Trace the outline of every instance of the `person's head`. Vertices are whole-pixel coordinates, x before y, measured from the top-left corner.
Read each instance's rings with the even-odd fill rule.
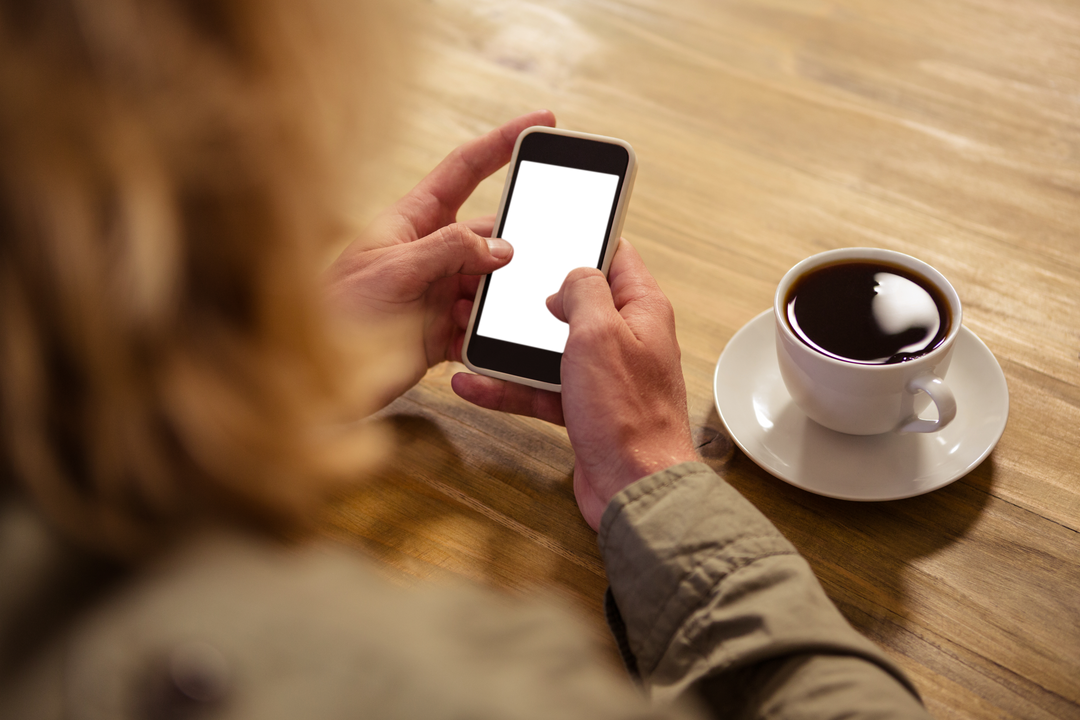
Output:
[[[76,536],[112,551],[133,553],[206,516],[243,517],[276,524],[303,516],[328,482],[356,472],[375,440],[346,440],[330,430],[343,391],[342,356],[332,344],[316,288],[317,266],[334,226],[318,102],[310,81],[320,48],[317,21],[297,3],[267,0],[0,0],[0,483],[21,484],[50,517]]]

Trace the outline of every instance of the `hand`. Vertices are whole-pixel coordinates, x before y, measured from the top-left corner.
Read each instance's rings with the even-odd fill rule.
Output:
[[[456,213],[480,182],[508,163],[519,132],[533,125],[554,126],[555,118],[549,111],[538,111],[518,118],[456,149],[406,196],[378,216],[369,229],[342,252],[325,274],[326,291],[333,307],[363,321],[407,323],[407,365],[397,386],[385,390],[387,403],[420,381],[427,369],[445,360],[459,360],[464,332],[480,277],[510,262],[513,249],[502,239],[485,239],[492,234],[493,217],[458,224]]]
[[[454,389],[461,397],[483,407],[536,417],[565,425],[575,453],[574,494],[585,521],[596,530],[611,498],[631,483],[647,475],[683,461],[698,459],[691,442],[685,389],[672,307],[632,246],[623,239],[613,259],[607,281],[599,270],[582,268],[570,272],[558,293],[548,298],[548,309],[559,319],[569,323],[569,337],[561,364],[562,394],[553,393],[482,376],[460,373],[451,380]]]

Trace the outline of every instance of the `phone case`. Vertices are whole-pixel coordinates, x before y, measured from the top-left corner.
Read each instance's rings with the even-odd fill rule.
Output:
[[[636,156],[632,147],[622,139],[543,126],[536,126],[524,129],[517,139],[509,166],[512,170],[508,173],[496,215],[495,228],[499,228],[502,224],[511,187],[511,182],[523,140],[532,133],[541,132],[617,145],[625,149],[629,156],[627,172],[616,203],[616,211],[603,258],[599,269],[606,277],[612,259],[618,247],[627,210],[637,171]],[[465,341],[462,350],[462,362],[471,370],[476,373],[540,389],[561,392],[561,385],[477,366],[469,360],[468,349],[488,276],[481,279],[466,332]]]

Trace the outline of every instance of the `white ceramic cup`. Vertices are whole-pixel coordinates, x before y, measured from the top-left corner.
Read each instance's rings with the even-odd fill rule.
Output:
[[[847,248],[820,253],[802,261],[788,271],[777,288],[774,303],[777,359],[784,383],[794,402],[811,419],[832,430],[855,435],[872,435],[889,432],[933,432],[944,428],[956,416],[956,400],[945,379],[961,324],[962,312],[959,297],[949,281],[931,266],[913,257],[889,250],[868,248]],[[950,305],[951,323],[947,336],[940,345],[924,355],[894,364],[866,364],[838,359],[812,347],[798,336],[787,320],[785,303],[792,284],[807,273],[822,266],[849,260],[879,261],[913,271],[933,284]],[[919,417],[932,403],[936,406],[937,418]]]

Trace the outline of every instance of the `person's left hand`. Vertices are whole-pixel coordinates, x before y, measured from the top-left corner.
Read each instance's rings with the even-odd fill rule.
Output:
[[[518,136],[527,126],[555,126],[555,116],[549,111],[538,111],[520,117],[456,149],[403,198],[380,215],[362,236],[347,247],[329,268],[324,277],[328,298],[335,309],[367,322],[408,322],[407,367],[396,387],[387,389],[387,402],[419,382],[428,368],[447,360],[460,360],[464,332],[480,277],[510,262],[512,247],[502,239],[486,239],[493,233],[493,217],[458,224],[456,213],[480,182],[508,163]]]

